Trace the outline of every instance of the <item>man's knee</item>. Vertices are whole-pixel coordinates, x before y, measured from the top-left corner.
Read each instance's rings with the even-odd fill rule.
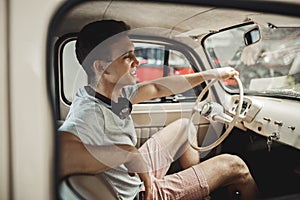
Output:
[[[185,127],[188,125],[189,121],[189,119],[187,118],[182,118],[175,120],[175,123],[179,124],[180,126]]]
[[[250,178],[251,180],[251,175],[248,168],[246,164],[239,156],[228,154],[222,154],[222,159],[225,165],[227,171],[231,172],[231,178],[232,178],[239,181],[240,183],[244,183],[249,181]]]
[[[186,133],[189,122],[189,119],[185,118],[180,118],[182,119],[177,119],[177,120],[173,122],[173,126],[174,125],[176,126],[174,127],[176,131],[177,132],[179,137],[182,136],[186,137],[187,139],[187,133]]]

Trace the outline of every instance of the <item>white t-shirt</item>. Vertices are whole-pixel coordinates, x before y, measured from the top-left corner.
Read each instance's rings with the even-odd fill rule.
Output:
[[[111,111],[111,107],[107,104],[96,98],[88,94],[85,88],[80,88],[75,97],[65,121],[58,131],[64,131],[69,132],[79,137],[84,144],[93,145],[102,145],[125,144],[135,146],[137,142],[137,138],[132,119],[130,115],[126,119],[121,119]],[[120,199],[133,199],[138,193],[142,183],[138,176],[129,176],[127,168],[123,164],[115,168],[101,173],[111,185]],[[138,85],[133,86],[128,86],[123,89],[121,96],[131,100],[135,97]]]

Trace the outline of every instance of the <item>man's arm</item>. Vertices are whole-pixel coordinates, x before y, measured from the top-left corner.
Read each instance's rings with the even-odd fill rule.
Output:
[[[138,92],[136,96],[133,100],[133,103],[138,103],[147,100],[160,97],[168,96],[174,94],[180,93],[192,88],[206,80],[215,79],[228,79],[234,76],[240,74],[236,70],[230,67],[226,67],[224,68],[220,68],[208,70],[196,73],[183,75],[170,76],[162,78],[147,82],[140,83],[139,86]]]
[[[70,133],[66,132],[59,132],[60,136],[60,149],[61,177],[68,175],[82,173],[95,174],[114,168],[119,165],[124,164],[128,168],[128,172],[133,173],[137,172],[138,173],[147,172],[148,168],[145,163],[137,148],[129,145],[115,145],[103,146],[89,145],[83,144],[79,138]]]
[[[60,136],[59,135],[60,145],[60,177],[63,177],[69,175],[83,173],[90,174],[94,174],[110,169],[110,167],[102,163],[93,156],[89,152],[82,142],[77,137],[70,133],[66,132],[59,132]]]
[[[137,173],[142,181],[143,181],[145,186],[147,199],[151,199],[151,181],[148,168],[137,148],[129,145],[119,145],[101,146],[85,145],[81,142],[79,138],[70,133],[66,132],[59,132],[60,136],[60,177],[62,178],[69,175],[82,173],[87,174],[96,174],[110,169],[123,164],[128,168],[128,173],[132,174]]]

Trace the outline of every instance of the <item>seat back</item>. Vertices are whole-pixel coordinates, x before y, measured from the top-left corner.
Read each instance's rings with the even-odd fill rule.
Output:
[[[74,175],[67,177],[66,178],[62,180],[60,187],[60,192],[59,192],[61,200],[76,200],[81,199],[96,200],[117,200],[117,196],[110,184],[104,179],[104,177],[99,174],[100,175]]]

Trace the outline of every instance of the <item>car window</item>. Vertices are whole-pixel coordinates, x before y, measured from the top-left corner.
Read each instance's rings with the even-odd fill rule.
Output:
[[[244,36],[246,32],[257,26],[256,24],[248,24],[231,28],[230,28],[215,34],[212,34],[206,38],[203,44],[211,64],[215,67],[223,67],[230,66],[236,68],[240,73],[240,78],[243,83],[245,92],[255,94],[273,96],[279,95],[287,97],[300,98],[300,27],[276,27],[261,25],[259,26],[260,38],[258,42],[249,45],[245,45]],[[222,83],[225,88],[229,91],[237,88],[236,82],[231,80],[224,80]]]
[[[162,45],[143,43],[134,43],[135,47],[135,54],[141,65],[137,69],[137,83],[148,81],[167,76],[169,76],[194,73],[194,70],[184,54],[176,50],[169,49]],[[71,40],[62,45],[61,62],[60,70],[61,78],[61,97],[66,104],[71,104],[74,96],[79,88],[87,84],[87,77],[84,71],[76,59],[75,50],[75,44],[76,40]],[[195,101],[196,96],[194,88],[183,93],[173,95],[169,97],[153,99],[142,103],[167,102]]]

